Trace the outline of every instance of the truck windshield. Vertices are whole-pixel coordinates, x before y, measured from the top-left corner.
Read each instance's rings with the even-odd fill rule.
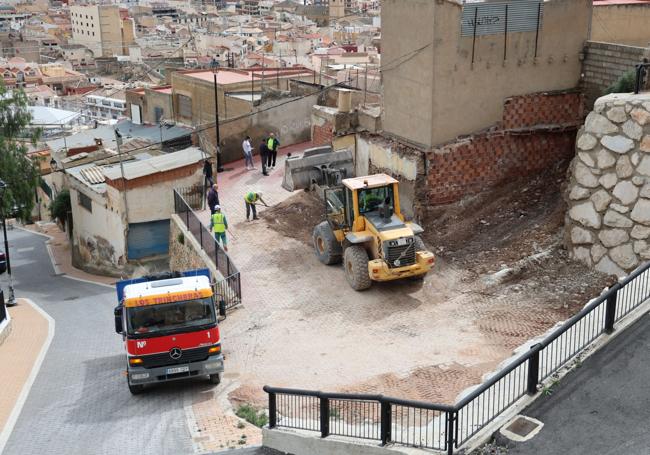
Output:
[[[189,328],[212,324],[216,322],[214,306],[211,298],[200,299],[170,303],[126,308],[126,314],[128,333],[132,335],[149,334],[183,330]]]

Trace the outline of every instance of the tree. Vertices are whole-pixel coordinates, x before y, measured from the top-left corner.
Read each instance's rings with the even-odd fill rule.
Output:
[[[8,90],[0,80],[0,178],[8,185],[0,209],[4,214],[15,216],[24,220],[28,220],[34,205],[34,197],[37,183],[40,177],[36,165],[27,155],[27,143],[35,144],[40,136],[40,130],[30,129],[31,115],[28,109],[27,98],[23,90]]]
[[[57,218],[64,226],[67,221],[67,215],[71,210],[71,201],[69,191],[65,189],[60,191],[50,205],[50,214],[52,218]]]
[[[621,76],[619,78],[615,83],[610,86],[605,90],[604,94],[617,93],[626,93],[633,92],[635,88],[636,76],[635,70],[629,70]]]

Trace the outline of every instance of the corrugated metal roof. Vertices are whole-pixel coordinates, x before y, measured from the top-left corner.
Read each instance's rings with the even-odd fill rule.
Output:
[[[495,34],[503,34],[506,29],[506,16],[507,18],[507,32],[533,32],[542,25],[543,5],[543,0],[517,0],[506,2],[467,2],[463,4],[463,10],[461,20],[461,35],[466,36]]]
[[[186,149],[176,152],[153,157],[145,160],[128,162],[123,164],[124,172],[124,176],[126,180],[131,180],[145,176],[168,171],[196,163],[205,158],[205,153],[198,148],[191,147]],[[116,180],[122,178],[122,172],[119,165],[103,168],[102,171],[106,178]]]
[[[100,168],[95,166],[89,168],[80,170],[80,174],[88,183],[93,184],[105,183],[105,177]]]

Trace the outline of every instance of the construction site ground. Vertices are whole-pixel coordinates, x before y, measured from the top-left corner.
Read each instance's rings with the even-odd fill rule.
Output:
[[[323,219],[324,205],[313,194],[301,191],[290,194],[281,188],[284,157],[268,178],[255,171],[247,171],[238,163],[220,177],[220,200],[230,223],[230,253],[242,275],[243,304],[222,324],[227,370],[225,378],[232,404],[248,403],[263,407],[267,404],[263,384],[328,391],[362,392],[452,404],[462,390],[477,383],[524,342],[546,331],[558,322],[566,319],[603,290],[608,278],[568,259],[562,244],[564,209],[560,190],[567,162],[537,178],[511,182],[448,206],[432,208],[420,221],[426,230],[424,241],[437,256],[437,265],[423,282],[374,283],[370,290],[357,293],[348,286],[341,266],[325,266],[316,259],[311,243],[312,228]],[[260,221],[246,222],[243,195],[249,189],[261,190],[271,208],[260,208]],[[209,213],[203,212],[201,216],[207,224]]]

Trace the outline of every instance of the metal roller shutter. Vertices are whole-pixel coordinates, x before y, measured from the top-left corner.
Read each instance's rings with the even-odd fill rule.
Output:
[[[143,223],[130,223],[129,227],[127,243],[128,247],[128,259],[139,259],[159,255],[164,255],[169,253],[169,234],[170,220],[160,220]]]

